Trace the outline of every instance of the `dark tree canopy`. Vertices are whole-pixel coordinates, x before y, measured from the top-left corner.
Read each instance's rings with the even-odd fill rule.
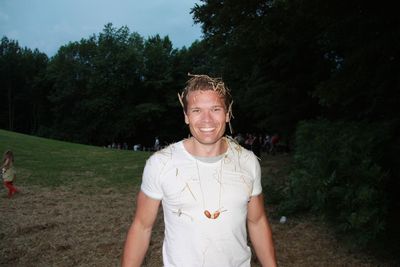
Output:
[[[292,132],[299,120],[325,115],[333,118],[370,119],[379,119],[383,116],[392,116],[398,111],[399,89],[399,18],[392,3],[388,1],[379,4],[366,1],[353,1],[344,3],[335,1],[316,2],[311,0],[293,1],[264,1],[260,0],[242,1],[204,0],[201,5],[196,5],[192,11],[196,22],[201,23],[206,41],[221,64],[220,72],[234,87],[239,111],[247,116],[245,120],[254,122],[262,131],[277,130]]]

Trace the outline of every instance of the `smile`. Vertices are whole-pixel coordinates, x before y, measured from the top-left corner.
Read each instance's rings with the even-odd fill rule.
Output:
[[[203,132],[211,132],[216,129],[214,128],[200,128],[199,130]]]

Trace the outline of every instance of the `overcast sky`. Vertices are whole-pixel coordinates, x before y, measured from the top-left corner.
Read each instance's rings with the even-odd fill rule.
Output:
[[[79,41],[83,38],[87,38],[93,34],[99,34],[103,29],[105,24],[111,22],[114,27],[128,26],[131,32],[137,32],[145,38],[158,34],[162,37],[168,35],[175,48],[188,47],[196,40],[201,40],[201,34],[200,24],[194,24],[190,10],[196,3],[200,4],[200,0],[69,0],[0,0],[0,36],[19,41],[20,46],[32,49],[37,48],[49,56],[53,56],[60,46],[64,45],[71,41]]]

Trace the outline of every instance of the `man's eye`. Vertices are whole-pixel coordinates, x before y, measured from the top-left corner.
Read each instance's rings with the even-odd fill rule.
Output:
[[[214,108],[213,107],[212,111],[217,112],[222,110],[222,108],[218,107]]]
[[[201,111],[198,109],[194,109],[193,108],[192,113],[197,113]]]

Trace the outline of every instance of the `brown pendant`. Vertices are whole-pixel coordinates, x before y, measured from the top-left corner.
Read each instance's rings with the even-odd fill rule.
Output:
[[[216,210],[218,211],[216,211],[212,214],[207,210],[205,210],[204,213],[207,218],[212,219],[217,219],[219,217],[220,213],[220,211]]]

